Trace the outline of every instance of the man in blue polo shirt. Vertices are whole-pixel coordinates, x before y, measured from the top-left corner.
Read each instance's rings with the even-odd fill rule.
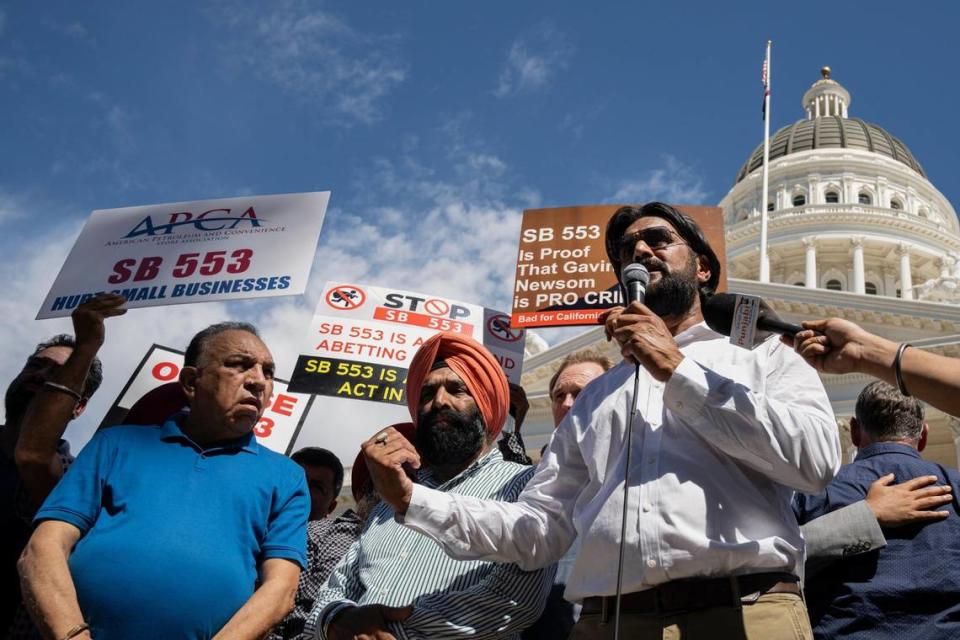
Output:
[[[260,638],[290,610],[305,557],[305,527],[310,505],[303,470],[292,461],[257,445],[252,432],[272,394],[274,366],[272,356],[250,324],[222,323],[203,330],[189,343],[180,379],[191,410],[170,417],[162,426],[118,426],[97,433],[36,515],[37,528],[19,564],[27,600],[34,620],[48,638],[144,639],[149,638]]]
[[[899,480],[935,475],[937,482],[952,487],[953,498],[942,519],[931,519],[883,529],[887,547],[842,559],[807,580],[806,597],[815,636],[819,639],[849,638],[867,640],[909,638],[913,640],[960,639],[960,525],[956,497],[960,489],[960,473],[920,457],[929,433],[920,401],[904,396],[888,383],[878,381],[867,386],[860,394],[851,424],[851,438],[858,451],[855,462],[843,467],[821,495],[797,495],[793,506],[801,524],[863,499],[874,480],[892,473]],[[919,508],[936,504],[940,499],[928,497]]]

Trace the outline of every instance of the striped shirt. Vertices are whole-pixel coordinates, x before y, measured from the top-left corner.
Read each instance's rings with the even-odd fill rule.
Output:
[[[314,609],[307,621],[305,632],[309,637],[326,640],[325,632],[330,620],[346,606],[380,604],[395,607],[413,605],[413,614],[402,623],[389,622],[387,630],[399,639],[454,638],[519,638],[519,632],[536,621],[542,610],[553,580],[555,565],[526,573],[513,564],[497,564],[479,561],[456,561],[447,556],[435,542],[397,523],[392,508],[381,502],[373,511],[360,538],[350,549],[317,597]],[[490,452],[453,479],[440,483],[427,468],[420,472],[418,483],[442,492],[503,501],[515,501],[533,472],[533,468],[504,460],[495,446]]]

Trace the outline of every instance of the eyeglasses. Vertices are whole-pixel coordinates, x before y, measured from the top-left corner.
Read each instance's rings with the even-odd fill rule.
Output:
[[[624,260],[632,258],[635,254],[636,245],[641,241],[653,251],[657,252],[665,250],[676,245],[684,245],[689,244],[673,231],[665,227],[652,227],[625,236],[621,239],[619,247],[619,256]]]

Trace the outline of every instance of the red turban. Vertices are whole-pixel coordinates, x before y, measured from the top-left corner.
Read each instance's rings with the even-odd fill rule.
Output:
[[[366,488],[372,481],[363,451],[361,450],[358,454],[354,462],[351,472],[351,491],[354,497],[355,501],[359,502],[363,495],[367,492]],[[385,428],[385,429],[391,426],[398,431],[406,438],[412,442],[414,438],[415,428],[412,423],[407,422],[391,425]]]
[[[407,403],[410,414],[414,421],[418,419],[421,389],[435,362],[441,360],[462,379],[476,404],[484,420],[487,434],[495,437],[501,430],[508,414],[510,393],[507,379],[499,363],[484,346],[472,339],[456,333],[445,332],[437,334],[425,341],[412,359],[407,378]]]

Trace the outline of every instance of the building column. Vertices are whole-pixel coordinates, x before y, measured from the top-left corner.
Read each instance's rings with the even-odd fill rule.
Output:
[[[904,243],[900,243],[896,249],[900,259],[900,286],[902,299],[913,299],[913,292],[911,271],[909,246]]]
[[[805,249],[805,288],[817,288],[817,274],[816,251],[816,237],[806,237],[802,239]]]
[[[947,415],[947,425],[951,432],[959,461],[960,459],[960,419]]]
[[[860,294],[865,294],[865,271],[863,249],[863,236],[855,236],[851,238],[851,244],[853,248],[853,292]]]

